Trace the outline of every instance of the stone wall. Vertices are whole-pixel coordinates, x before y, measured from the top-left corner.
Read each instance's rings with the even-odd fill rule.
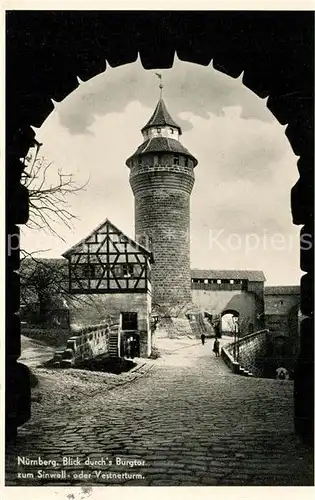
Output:
[[[300,299],[299,294],[269,294],[265,293],[265,314],[271,314],[284,315],[284,316],[288,315],[290,311],[294,306],[299,305]]]
[[[152,266],[152,291],[154,304],[187,303],[191,301],[190,248],[190,195],[194,182],[194,174],[192,168],[174,165],[164,166],[160,165],[155,167],[138,167],[130,175],[130,181],[135,197],[135,229],[136,239],[145,235],[151,239],[154,262]]]
[[[239,374],[240,372],[240,364],[235,361],[229,345],[228,345],[221,348],[221,356],[226,365],[228,366],[233,373]]]
[[[119,322],[120,313],[125,312],[136,312],[138,320],[138,332],[140,336],[140,350],[141,356],[149,356],[151,353],[151,346],[152,342],[151,335],[151,295],[148,293],[112,293],[108,294],[75,295],[75,304],[69,304],[70,324],[72,329],[80,328],[102,322],[107,322],[111,324]]]
[[[116,328],[112,325],[110,328],[108,324],[101,324],[83,328],[75,335],[69,338],[67,342],[65,350],[56,351],[53,362],[55,367],[74,367],[81,361],[93,358],[102,354],[109,354],[109,339],[111,328]]]
[[[300,342],[299,333],[299,315],[300,297],[298,293],[279,293],[282,287],[270,287],[276,290],[276,293],[265,293],[265,325],[271,333],[273,341],[268,353],[268,371],[272,374],[279,365],[285,367],[293,375],[294,367],[298,355]]]
[[[222,348],[222,356],[225,362],[235,373],[239,373],[242,368],[246,370],[257,377],[265,377],[265,359],[267,354],[270,337],[268,330],[262,330],[246,336],[237,341],[235,346],[234,342]]]
[[[61,348],[66,345],[67,341],[71,335],[70,329],[51,328],[31,327],[27,325],[22,325],[21,333],[27,337],[31,339],[37,340],[55,348]]]
[[[267,329],[244,337],[239,341],[238,360],[239,364],[247,370],[251,372],[254,376],[259,377],[265,377],[265,361],[268,349],[269,337],[268,338],[269,333]]]
[[[290,378],[294,378],[294,361],[281,355],[279,351],[279,338],[274,336],[268,329],[265,329],[246,336],[240,339],[239,342],[229,344],[222,348],[222,357],[227,365],[231,368],[233,372],[238,373],[243,369],[247,370],[257,377],[275,378],[277,368],[282,367],[286,368],[289,372]]]
[[[183,337],[193,337],[194,334],[191,327],[190,321],[186,318],[176,318],[172,317],[167,320],[163,320],[158,323],[154,335],[155,339],[162,338],[175,338],[177,339]]]
[[[213,315],[217,315],[227,310],[233,310],[238,312],[240,316],[240,324],[244,324],[245,331],[241,331],[241,336],[248,333],[249,324],[252,323],[254,330],[258,330],[262,326],[260,321],[257,319],[257,315],[263,312],[263,304],[260,298],[255,293],[249,292],[245,292],[234,290],[215,290],[193,289],[192,292],[192,301],[197,309],[203,312],[207,312]]]

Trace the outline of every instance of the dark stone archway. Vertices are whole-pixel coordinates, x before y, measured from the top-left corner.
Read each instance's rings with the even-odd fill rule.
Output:
[[[220,315],[220,329],[222,333],[222,334],[229,335],[234,335],[235,329],[234,325],[233,324],[227,325],[229,326],[228,330],[224,329],[224,322],[223,320],[224,316],[229,315],[231,315],[233,320],[233,316],[238,318],[238,321],[240,317],[240,313],[238,311],[231,309],[225,309]]]
[[[7,46],[6,93],[7,102],[6,113],[6,235],[19,235],[18,225],[26,223],[28,218],[28,192],[20,183],[23,165],[19,158],[24,158],[35,135],[31,126],[39,127],[54,107],[51,100],[60,101],[78,86],[77,77],[85,81],[106,69],[106,59],[112,67],[136,61],[139,52],[144,69],[172,67],[175,50],[181,60],[206,65],[213,59],[213,67],[235,78],[244,72],[243,83],[259,96],[267,99],[267,106],[282,125],[286,125],[285,133],[298,159],[299,180],[292,189],[291,200],[293,223],[302,226],[301,235],[313,234],[313,87],[313,36],[314,24],[312,12],[158,12],[136,12],[6,11]],[[28,370],[17,361],[20,355],[20,323],[17,313],[19,309],[19,250],[8,246],[6,276],[7,289],[6,312],[6,387],[7,438],[13,436],[17,426],[26,421],[30,414],[30,396]],[[311,249],[301,248],[301,270],[305,273],[301,280],[301,312],[305,317],[301,324],[300,353],[295,372],[295,432],[313,444],[313,245]]]
[[[221,317],[222,317],[227,314],[231,314],[237,316],[237,317],[239,316],[239,312],[233,309],[226,309],[222,312],[221,313]]]

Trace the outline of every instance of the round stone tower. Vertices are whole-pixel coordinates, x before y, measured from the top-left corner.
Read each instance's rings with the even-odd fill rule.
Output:
[[[184,306],[191,301],[190,248],[190,196],[194,183],[194,171],[197,161],[179,141],[179,137],[182,133],[181,129],[174,121],[170,115],[161,96],[152,116],[146,125],[142,128],[143,142],[136,151],[126,162],[130,170],[130,182],[135,198],[135,237],[138,242],[153,251],[152,278],[152,307],[165,306]]]

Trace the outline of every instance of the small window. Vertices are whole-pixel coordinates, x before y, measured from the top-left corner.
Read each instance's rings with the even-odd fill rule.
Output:
[[[230,279],[230,284],[234,284],[234,280],[232,279]]]
[[[134,266],[131,264],[124,264],[122,265],[122,269],[123,277],[125,278],[129,278],[133,276],[134,270]]]
[[[208,282],[208,279],[205,279],[204,282],[206,284],[208,284],[209,280]]]
[[[173,134],[174,132],[174,131],[171,127],[170,129],[170,133]]]
[[[85,264],[83,267],[83,274],[84,278],[91,279],[95,278],[96,272],[96,268],[94,264]]]
[[[217,279],[217,284],[221,284],[221,279]]]
[[[158,155],[155,155],[153,158],[153,163],[154,165],[158,165],[159,163],[159,159]]]
[[[173,159],[174,165],[179,165],[179,156],[174,156]]]
[[[188,167],[189,163],[189,161],[187,157],[185,157],[185,166]]]
[[[161,128],[158,127],[157,129],[157,133],[161,133]]]
[[[283,300],[280,300],[280,305],[283,305]]]

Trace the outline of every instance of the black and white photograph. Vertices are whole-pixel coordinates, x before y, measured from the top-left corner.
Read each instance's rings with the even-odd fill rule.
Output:
[[[133,495],[154,493],[156,487],[198,487],[194,495],[211,487],[314,487],[314,274],[313,226],[314,222],[314,12],[310,10],[210,10],[110,10],[105,8],[101,10],[47,10],[5,9],[5,206],[6,210],[5,407],[5,489],[20,498],[18,487],[42,487],[58,489],[54,497],[81,500],[107,495],[110,487],[137,487]]]

